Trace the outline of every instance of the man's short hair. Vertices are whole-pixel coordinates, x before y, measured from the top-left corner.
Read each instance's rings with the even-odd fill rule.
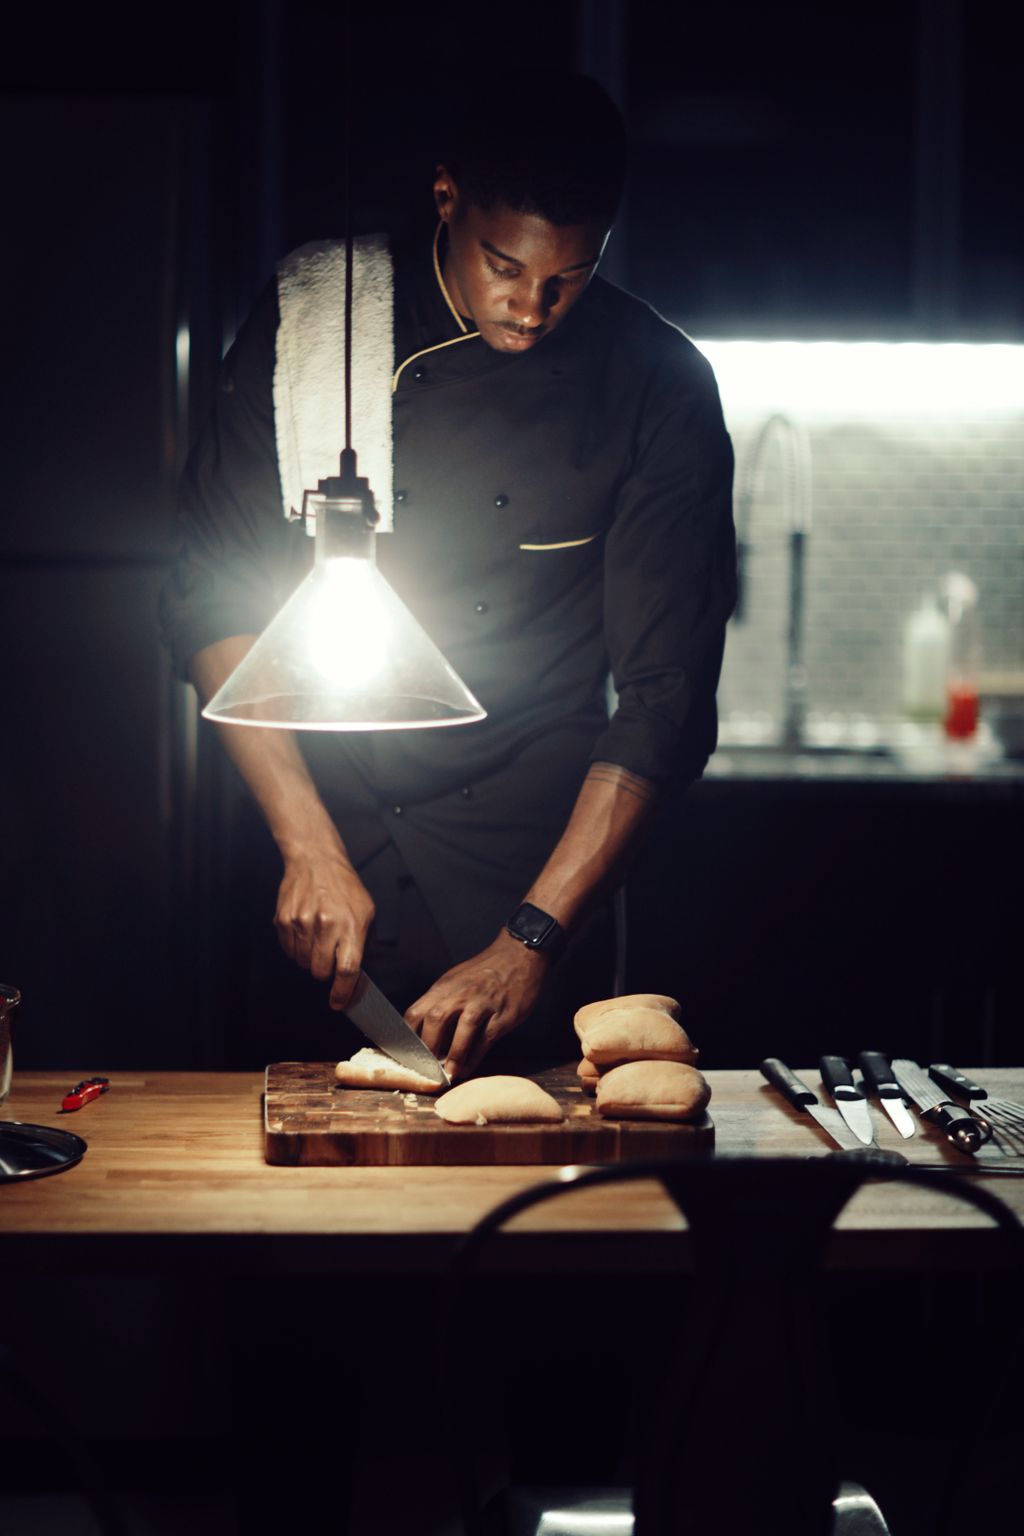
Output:
[[[518,212],[536,214],[559,226],[594,223],[610,227],[622,195],[626,164],[626,139],[623,118],[604,90],[589,78],[568,71],[522,71],[493,78],[460,104],[445,161],[464,199],[487,210],[501,202]]]

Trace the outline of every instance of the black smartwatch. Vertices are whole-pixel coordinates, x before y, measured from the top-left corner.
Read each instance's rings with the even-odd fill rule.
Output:
[[[541,951],[553,960],[559,957],[565,946],[565,932],[555,918],[529,902],[523,902],[506,922],[507,931],[528,948]]]

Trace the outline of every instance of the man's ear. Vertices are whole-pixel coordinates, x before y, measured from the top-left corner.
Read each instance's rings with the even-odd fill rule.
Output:
[[[459,203],[459,193],[454,179],[444,165],[437,165],[433,190],[436,210],[440,219],[446,223],[451,223]]]

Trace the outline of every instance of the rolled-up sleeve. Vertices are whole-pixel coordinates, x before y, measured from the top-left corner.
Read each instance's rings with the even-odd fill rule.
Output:
[[[666,788],[680,788],[699,777],[714,749],[717,732],[715,694],[722,663],[726,624],[735,602],[735,539],[732,512],[733,455],[710,365],[693,353],[683,378],[664,373],[652,382],[631,469],[623,485],[605,547],[605,635],[618,704],[608,726],[595,744],[591,760],[615,763]]]
[[[159,598],[162,636],[171,651],[175,670],[185,677],[191,657],[210,644],[234,635],[260,633],[280,604],[279,576],[285,561],[286,524],[282,511],[273,422],[273,375],[277,312],[276,286],[271,284],[261,295],[220,368],[210,416],[191,452],[179,489],[179,522],[183,543]]]

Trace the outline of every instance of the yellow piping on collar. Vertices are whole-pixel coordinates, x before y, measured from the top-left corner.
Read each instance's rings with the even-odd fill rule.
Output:
[[[460,330],[465,333],[468,328],[453,303],[443,279],[440,267],[438,253],[440,236],[444,221],[439,220],[434,236],[432,253],[435,276],[446,304],[453,316]]]
[[[450,339],[446,341],[423,349],[412,354],[402,362],[394,374],[392,384],[392,393],[396,391],[401,374],[408,365],[416,359],[428,354],[478,337],[480,332],[474,331]]]
[[[539,551],[556,550],[577,547],[587,544],[598,538],[600,534],[596,533],[580,539],[556,543],[544,544],[520,544],[518,549],[528,551]]]
[[[446,303],[460,329],[463,334],[413,353],[401,363],[393,375],[392,392],[396,391],[400,377],[405,367],[414,360],[427,354],[479,336],[479,331],[468,331],[467,326],[453,304],[441,274],[438,256],[439,240],[444,221],[439,221],[435,232],[433,244],[433,266],[437,282]]]

